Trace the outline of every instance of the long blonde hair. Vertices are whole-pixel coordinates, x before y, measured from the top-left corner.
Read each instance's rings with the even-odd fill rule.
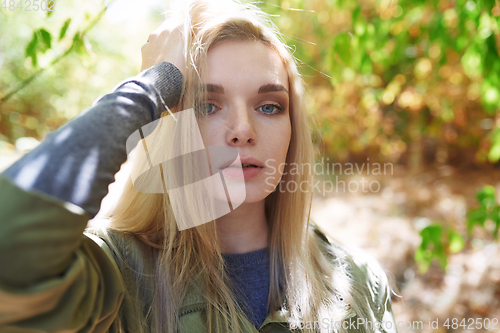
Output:
[[[205,287],[207,307],[208,330],[217,332],[223,329],[240,332],[240,323],[237,318],[238,307],[232,287],[225,270],[215,223],[211,222],[180,231],[175,218],[171,200],[166,193],[158,194],[146,193],[136,190],[129,178],[119,201],[110,216],[109,228],[139,239],[144,246],[143,257],[123,259],[142,263],[134,267],[135,286],[128,286],[129,297],[137,301],[136,310],[143,319],[141,330],[148,332],[174,332],[178,330],[180,306],[192,281],[201,279]],[[291,323],[320,321],[324,318],[341,318],[346,313],[331,313],[338,299],[343,299],[353,306],[357,314],[366,316],[369,312],[368,306],[356,299],[355,284],[349,274],[345,258],[337,257],[334,264],[327,260],[309,227],[309,219],[313,188],[301,189],[296,191],[274,191],[265,200],[265,213],[270,225],[270,286],[268,308],[269,312],[286,311]],[[313,172],[289,172],[292,165],[313,165],[314,153],[304,101],[304,86],[291,52],[268,17],[254,5],[240,3],[233,1],[194,0],[178,2],[168,15],[181,19],[186,43],[186,58],[185,89],[176,110],[184,110],[191,107],[197,108],[204,95],[198,88],[204,76],[208,49],[218,43],[228,39],[261,41],[279,54],[288,72],[290,100],[290,115],[292,134],[281,184],[313,184]],[[168,144],[169,130],[160,129],[155,139]],[[157,145],[148,151],[152,156],[168,149],[163,145]],[[145,161],[136,156],[134,163],[145,165]],[[305,328],[303,332],[316,332],[317,328]],[[201,198],[185,198],[196,203]],[[125,256],[138,256],[125,250]],[[147,294],[153,297],[145,300]],[[149,293],[143,290],[152,288]]]

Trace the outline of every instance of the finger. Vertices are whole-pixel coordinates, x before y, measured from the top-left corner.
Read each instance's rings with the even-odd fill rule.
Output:
[[[157,39],[158,35],[159,34],[155,31],[153,31],[148,37],[147,41],[149,42],[153,42]]]
[[[162,35],[164,38],[167,34],[167,36],[173,31],[177,29],[180,29],[182,26],[179,22],[171,20],[165,20],[167,21],[163,21],[160,25],[153,33],[157,35]]]
[[[171,30],[171,27],[165,26],[160,26],[155,31],[154,30],[152,34],[154,34],[158,36],[161,36],[163,34],[169,34]]]
[[[149,46],[149,42],[146,42],[141,48],[141,53],[143,56],[143,58]]]

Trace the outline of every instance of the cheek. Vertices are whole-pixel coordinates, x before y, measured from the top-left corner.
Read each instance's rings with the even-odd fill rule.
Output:
[[[291,139],[291,125],[289,121],[285,123],[273,132],[275,137],[277,137],[276,141],[276,156],[280,156],[280,162],[285,162],[287,154]]]
[[[278,185],[285,167],[286,163],[287,154],[290,142],[291,134],[291,129],[289,125],[281,128],[276,128],[272,131],[269,132],[274,134],[267,139],[269,149],[267,155],[269,159],[266,162],[267,169],[265,182],[266,186],[265,192],[271,193]]]
[[[287,153],[289,148],[291,136],[291,126],[289,122],[284,122],[281,124],[276,124],[267,130],[267,134],[262,144],[267,147],[268,154],[267,155],[271,162],[270,162],[277,170],[279,165],[284,164],[286,161]],[[282,172],[276,171],[276,175],[277,174]]]
[[[205,147],[210,146],[216,145],[215,139],[217,131],[217,126],[210,121],[206,119],[202,120],[198,120],[198,127]]]

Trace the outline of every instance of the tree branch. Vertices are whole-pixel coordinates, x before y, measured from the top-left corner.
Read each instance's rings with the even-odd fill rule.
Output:
[[[62,54],[52,60],[48,66],[44,68],[40,68],[38,71],[33,74],[28,78],[24,80],[14,89],[8,93],[0,99],[0,104],[5,102],[21,90],[27,86],[40,74],[46,70],[50,68],[56,64],[62,59],[68,55],[73,50],[74,46],[74,40],[70,47]],[[83,30],[80,34],[81,40],[89,30],[94,27],[96,23],[100,20],[108,8],[110,4],[116,0],[111,0],[87,26]]]

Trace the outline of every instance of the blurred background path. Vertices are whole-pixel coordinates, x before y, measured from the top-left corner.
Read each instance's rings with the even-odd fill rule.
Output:
[[[314,198],[311,218],[334,238],[344,244],[361,248],[379,260],[396,286],[395,290],[401,297],[393,296],[393,309],[396,321],[402,321],[399,332],[448,332],[444,327],[434,330],[429,328],[428,321],[438,319],[441,324],[448,318],[466,319],[473,318],[489,319],[500,318],[500,244],[494,241],[490,235],[479,229],[474,229],[474,239],[460,253],[450,255],[446,273],[434,262],[425,274],[419,274],[414,258],[415,250],[421,243],[419,231],[432,222],[442,220],[453,221],[460,230],[465,224],[467,204],[474,205],[473,199],[477,188],[493,182],[500,191],[500,171],[486,173],[481,171],[460,172],[450,167],[443,167],[411,176],[401,168],[397,168],[391,177],[361,176],[346,179],[346,183],[350,181],[359,182],[362,177],[371,182],[375,181],[381,183],[381,189],[378,193],[346,192],[332,193],[324,197],[320,193]],[[469,330],[457,327],[453,332],[493,332],[498,330],[476,329]],[[417,329],[417,321],[423,321],[423,328]]]

